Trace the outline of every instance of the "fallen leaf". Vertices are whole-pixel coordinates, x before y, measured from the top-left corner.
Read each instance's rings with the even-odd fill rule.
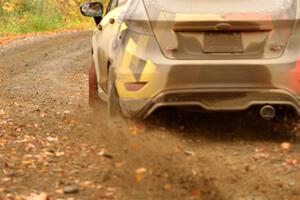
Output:
[[[137,182],[141,182],[144,178],[147,172],[147,169],[145,168],[140,168],[136,170],[135,173],[135,178]]]
[[[144,123],[139,121],[134,120],[130,122],[131,126],[130,127],[131,135],[136,136],[140,133],[146,132],[145,131],[145,125]]]

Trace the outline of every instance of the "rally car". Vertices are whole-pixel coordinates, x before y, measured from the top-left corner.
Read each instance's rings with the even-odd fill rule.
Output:
[[[96,2],[86,3],[81,6],[81,11],[83,15],[94,18],[97,26],[92,39],[92,64],[90,68],[89,96],[91,105],[95,105],[100,99],[108,103],[109,112],[111,117],[120,114],[124,117],[142,119],[146,118],[161,107],[185,107],[213,112],[236,111],[246,110],[254,107],[259,108],[257,112],[263,119],[272,120],[283,113],[297,117],[300,111],[300,0],[241,0],[237,1],[221,0],[208,1],[184,0],[111,0],[106,4]]]

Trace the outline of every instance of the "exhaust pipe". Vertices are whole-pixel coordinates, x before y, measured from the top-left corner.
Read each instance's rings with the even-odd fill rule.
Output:
[[[275,118],[276,115],[276,111],[274,107],[270,105],[267,105],[263,106],[260,110],[260,115],[263,119],[267,120],[271,120]]]

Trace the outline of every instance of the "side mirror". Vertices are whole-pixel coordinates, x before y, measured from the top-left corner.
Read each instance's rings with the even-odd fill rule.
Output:
[[[87,17],[102,18],[103,10],[103,5],[99,2],[92,2],[88,3],[85,3],[80,6],[80,8],[82,15]]]

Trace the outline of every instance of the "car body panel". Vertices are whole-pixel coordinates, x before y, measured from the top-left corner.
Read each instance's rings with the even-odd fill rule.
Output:
[[[101,27],[101,30],[97,29],[94,32],[92,41],[93,47],[93,59],[95,64],[96,72],[98,79],[99,88],[100,88],[105,92],[107,92],[108,70],[108,66],[107,68],[108,63],[111,59],[112,54],[111,51],[112,46],[113,42],[114,41],[119,29],[119,25],[117,23],[111,24],[110,21],[112,19],[118,19],[120,13],[125,10],[121,7],[118,7],[120,8],[116,8],[113,12],[108,12],[108,13],[103,19],[98,27]]]
[[[117,7],[108,13],[101,23],[102,29],[94,31],[93,44],[94,57],[99,85],[103,91],[107,91],[107,78],[108,68],[112,67],[115,74],[115,84],[123,114],[128,117],[145,117],[161,106],[198,106],[206,110],[217,111],[243,110],[256,105],[289,105],[299,112],[300,79],[299,48],[300,43],[299,4],[298,0],[290,1],[283,7],[271,4],[269,0],[258,0],[262,2],[267,1],[273,9],[265,9],[259,13],[248,12],[226,13],[192,13],[179,12],[172,16],[173,20],[168,19],[168,14],[164,9],[163,19],[160,19],[161,15],[151,11],[148,4],[161,0],[138,1],[132,0],[128,4]],[[215,47],[211,42],[207,52],[202,50],[194,40],[203,36],[203,31],[225,34],[217,37],[230,38],[230,32],[242,34],[242,52],[228,50],[226,41],[222,44],[218,38]],[[188,35],[195,38],[190,42],[183,39],[179,47],[178,30],[183,38]],[[139,90],[128,89],[127,84],[144,84]],[[258,51],[252,55],[246,49],[247,44]],[[212,30],[211,25],[214,29],[219,24],[222,30]],[[237,22],[226,31],[229,23]],[[186,51],[188,48],[195,48],[194,52]],[[116,23],[110,23],[113,17]],[[281,4],[287,1],[280,0]],[[218,0],[219,3],[226,0]],[[229,31],[229,37],[225,36]],[[182,3],[182,0],[175,0]]]

